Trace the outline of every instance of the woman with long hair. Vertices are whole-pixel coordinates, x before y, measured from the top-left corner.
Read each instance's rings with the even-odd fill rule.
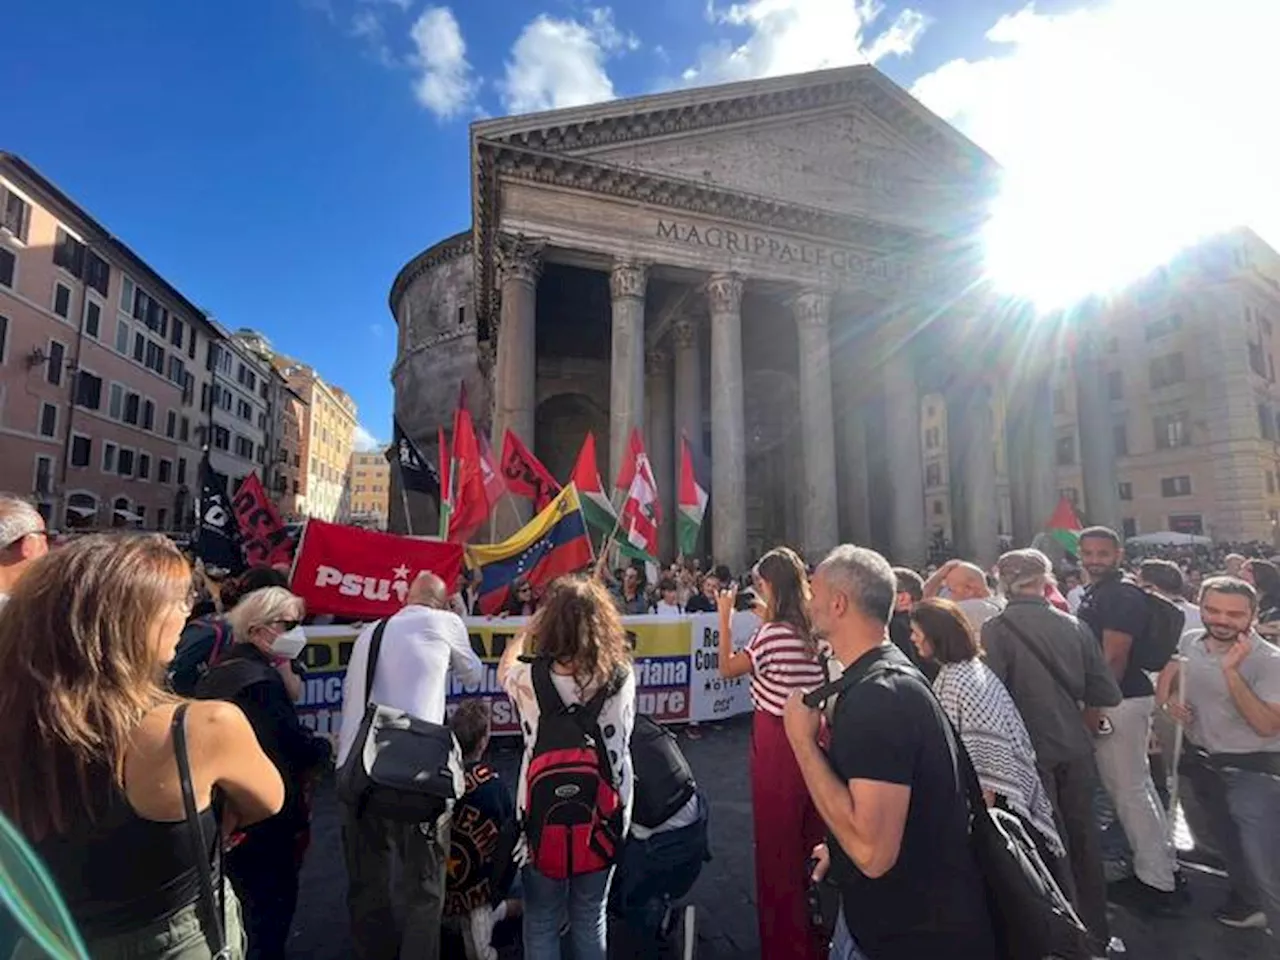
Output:
[[[15,822],[44,859],[96,960],[204,960],[213,956],[216,932],[200,897],[199,864],[212,865],[223,831],[251,824],[276,814],[283,801],[283,784],[240,709],[224,702],[185,703],[164,690],[164,672],[191,609],[191,570],[179,550],[165,536],[83,537],[40,560],[19,584],[0,620],[0,812]],[[207,849],[195,853],[185,816],[174,734],[179,723],[185,731],[192,791]],[[225,887],[224,935],[233,959],[245,956],[235,894]]]
[[[630,742],[636,711],[636,688],[627,636],[611,595],[598,580],[568,576],[552,582],[527,629],[504,652],[498,670],[498,680],[519,710],[525,746],[517,793],[517,810],[522,823],[529,811],[529,768],[538,740],[540,718],[548,711],[592,703],[597,694],[604,694],[594,735],[602,740],[611,778],[622,803],[621,834],[615,838],[618,850],[629,829],[633,790]],[[521,871],[525,909],[523,924],[525,956],[539,960],[560,956],[560,932],[563,918],[567,915],[576,960],[605,960],[607,929],[606,910],[612,867],[555,880],[529,864]],[[535,671],[547,670],[559,704],[545,704],[536,691]]]
[[[805,861],[823,837],[824,827],[810,797],[785,732],[782,711],[793,692],[809,692],[827,681],[810,620],[808,581],[803,563],[795,552],[783,546],[766,553],[753,570],[752,581],[763,623],[741,650],[733,649],[731,628],[738,590],[731,580],[719,594],[719,670],[726,679],[751,675],[750,691],[754,707],[750,762],[754,827],[758,925],[762,956],[815,960],[826,952],[807,909]]]
[[[245,830],[227,855],[227,872],[243,905],[249,960],[282,960],[297,901],[300,868],[310,835],[309,791],[313,780],[330,758],[330,741],[311,733],[299,720],[295,703],[302,690],[302,678],[292,669],[307,641],[299,626],[305,614],[305,602],[282,586],[269,586],[241,595],[226,618],[235,644],[200,680],[195,695],[204,700],[227,700],[242,708],[263,748],[280,773],[285,785],[285,801],[281,812]]]
[[[955,726],[972,761],[988,806],[998,805],[1018,815],[1029,828],[1049,866],[1060,876],[1066,851],[1057,830],[1052,806],[1039,774],[1033,744],[1017,706],[999,678],[982,661],[979,643],[961,607],[949,600],[933,598],[916,603],[911,612],[912,640],[922,660],[939,665],[932,687],[945,713]]]

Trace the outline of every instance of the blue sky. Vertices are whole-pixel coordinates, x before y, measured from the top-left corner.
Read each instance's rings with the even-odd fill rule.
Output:
[[[909,4],[871,0],[618,0],[611,6],[564,0],[453,0],[452,5],[411,0],[231,0],[175,3],[9,0],[0,41],[0,147],[25,156],[227,327],[251,326],[355,395],[362,423],[378,438],[389,435],[394,324],[385,304],[390,281],[403,263],[422,248],[469,225],[467,124],[476,118],[686,85],[784,73],[869,59],[992,149],[1017,154],[1018,138],[1005,93],[1052,51],[1085,36],[1119,37],[1133,26],[1090,0],[1022,4],[1016,0],[922,0]],[[1221,0],[1228,5],[1279,7],[1273,0]],[[1113,5],[1142,11],[1152,0],[1115,0]],[[1202,54],[1204,31],[1187,40]]]

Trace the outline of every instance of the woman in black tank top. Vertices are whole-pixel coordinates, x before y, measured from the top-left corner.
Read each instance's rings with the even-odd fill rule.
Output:
[[[190,568],[172,542],[161,536],[91,536],[56,551],[36,563],[17,586],[0,622],[0,811],[16,823],[43,858],[95,960],[119,958],[195,960],[212,957],[216,912],[201,909],[201,871],[215,859],[224,827],[250,823],[275,813],[284,798],[279,776],[260,748],[243,714],[225,703],[191,704],[184,724],[192,790],[206,849],[197,849],[185,818],[171,725],[180,701],[161,687],[163,672],[190,608]],[[228,888],[221,925],[231,959],[244,956],[238,906]]]

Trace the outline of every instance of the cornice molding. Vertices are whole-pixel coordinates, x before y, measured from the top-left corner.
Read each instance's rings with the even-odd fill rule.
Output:
[[[397,306],[406,289],[424,273],[444,263],[452,261],[471,254],[473,247],[473,236],[470,232],[457,234],[439,242],[416,256],[403,267],[394,280],[389,296],[388,305],[395,321],[399,323]]]

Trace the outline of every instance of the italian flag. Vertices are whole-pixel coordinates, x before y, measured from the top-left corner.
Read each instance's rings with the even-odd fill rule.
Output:
[[[1071,503],[1066,497],[1062,497],[1049,520],[1046,526],[1046,532],[1069,553],[1074,556],[1078,555],[1078,546],[1079,534],[1083,527]]]
[[[686,557],[695,554],[698,534],[702,524],[708,499],[707,493],[697,482],[692,462],[691,451],[687,438],[682,436],[681,459],[678,493],[678,520],[677,535],[679,552]]]
[[[593,433],[588,432],[579,454],[569,482],[577,488],[583,514],[588,523],[608,536],[617,526],[617,516],[609,499],[604,492],[598,469],[596,455],[596,445]]]

